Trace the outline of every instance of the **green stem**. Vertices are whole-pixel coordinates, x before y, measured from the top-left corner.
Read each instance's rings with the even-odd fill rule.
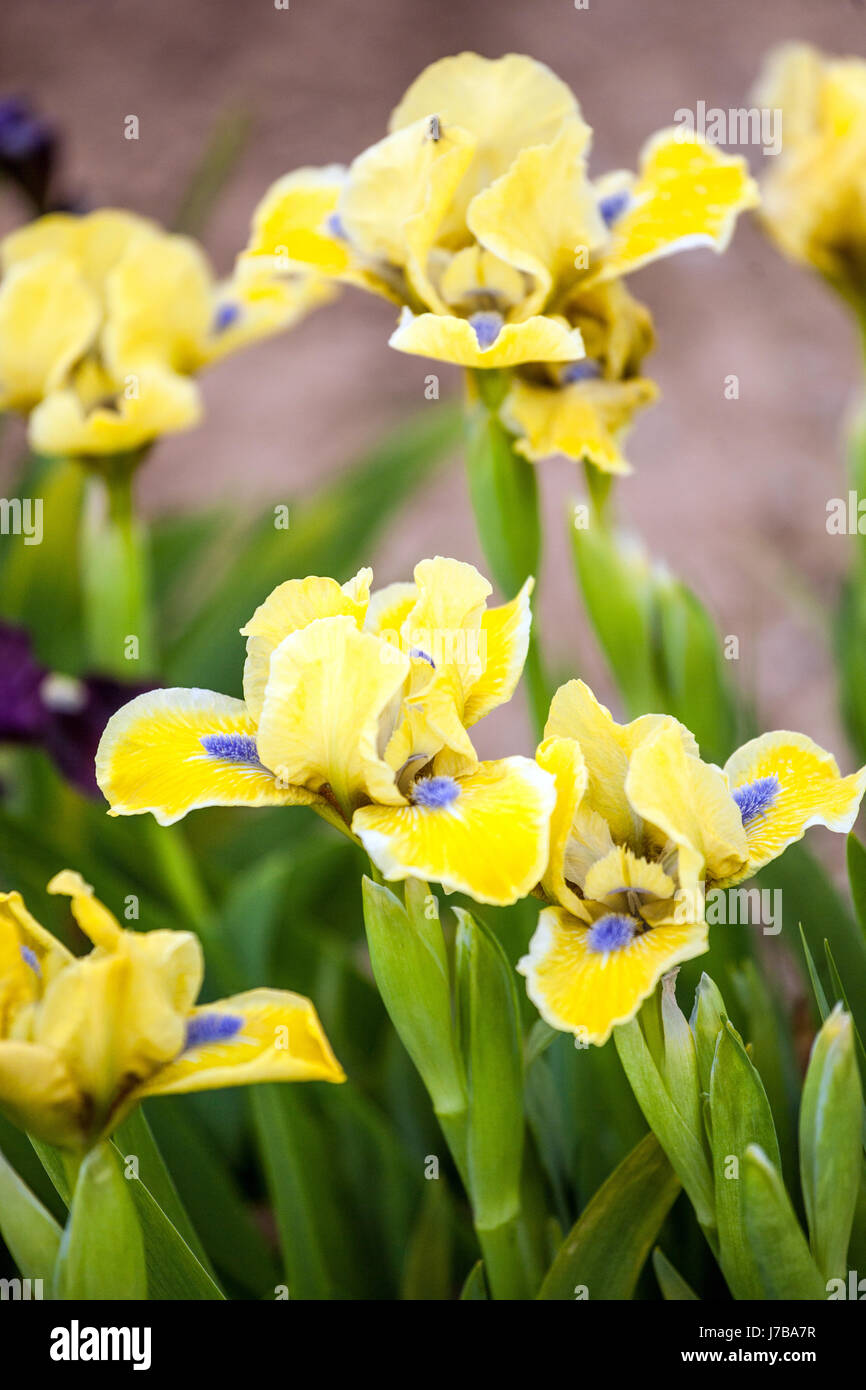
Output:
[[[519,1211],[514,1216],[494,1228],[484,1230],[475,1226],[483,1256],[486,1275],[494,1300],[527,1300],[533,1298],[534,1291],[529,1284],[524,1264],[521,1237],[521,1215]]]
[[[530,575],[537,578],[541,559],[541,530],[537,468],[516,451],[516,437],[504,426],[499,413],[510,386],[510,375],[506,372],[483,370],[470,373],[467,409],[466,461],[468,483],[480,542],[493,579],[506,598],[512,598]],[[536,620],[533,625],[525,671],[530,709],[536,736],[541,737],[551,698],[538,640]]]
[[[143,451],[90,462],[82,542],[82,563],[86,630],[90,663],[97,671],[130,680],[154,671],[156,662],[150,595],[149,551],[147,530],[134,511],[133,482]]]
[[[603,528],[608,530],[610,518],[610,500],[612,492],[613,476],[599,469],[587,459],[584,459],[584,468],[590,503],[590,512],[591,520]]]

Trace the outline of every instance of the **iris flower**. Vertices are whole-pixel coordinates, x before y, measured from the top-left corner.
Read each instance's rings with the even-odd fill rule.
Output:
[[[503,417],[519,435],[519,447],[531,460],[560,452],[615,473],[627,470],[619,442],[636,409],[655,397],[655,386],[640,375],[640,363],[653,342],[650,315],[627,291],[621,278],[647,262],[691,245],[727,246],[738,213],[757,199],[744,162],[672,130],[660,133],[646,146],[637,176],[619,172],[594,182],[586,173],[590,131],[569,88],[544,65],[520,54],[490,60],[468,52],[433,63],[416,79],[392,114],[387,136],[357,157],[350,167],[302,168],[276,181],[257,209],[244,262],[273,273],[307,270],[381,294],[402,309],[391,343],[397,349],[469,368],[510,370],[512,387],[502,407]]]
[[[72,677],[45,668],[35,659],[27,631],[0,621],[0,744],[9,743],[42,748],[53,760],[64,777],[81,792],[90,797],[99,797],[94,771],[94,758],[100,737],[109,717],[134,694],[145,688],[96,674]]]
[[[97,779],[115,816],[150,812],[165,825],[202,806],[306,805],[359,840],[386,879],[422,878],[489,903],[511,903],[532,890],[545,868],[553,779],[533,760],[522,757],[480,762],[467,731],[485,715],[511,697],[521,674],[529,637],[531,580],[509,604],[487,609],[491,586],[472,565],[439,557],[417,564],[413,583],[394,584],[370,596],[371,570],[363,569],[345,585],[321,576],[285,582],[272,593],[242,630],[248,641],[241,700],[203,690],[167,689],[141,695],[111,717],[96,756]]]
[[[813,267],[863,314],[866,303],[866,61],[859,58],[831,59],[807,44],[793,43],[771,52],[759,82],[757,99],[761,105],[782,112],[782,151],[772,162],[762,185],[764,224],[782,251],[794,261]]]
[[[648,715],[620,727],[583,682],[572,681],[558,690],[537,756],[540,765],[556,777],[557,799],[552,819],[550,861],[541,885],[551,905],[543,910],[527,956],[519,963],[531,999],[551,1027],[572,1032],[584,1042],[604,1044],[613,1027],[631,1018],[665,972],[708,949],[708,929],[704,913],[706,889],[732,887],[774,859],[815,824],[846,833],[854,824],[866,784],[866,768],[843,779],[834,758],[805,736],[789,732],[768,733],[736,750],[723,769],[703,762],[692,734],[670,716]]]
[[[218,285],[199,246],[189,238],[165,233],[157,224],[123,211],[106,209],[81,216],[65,213],[48,214],[0,241],[0,409],[28,414],[30,446],[44,455],[101,456],[135,452],[164,433],[187,429],[199,421],[202,406],[193,374],[235,349],[287,327],[329,292],[317,281],[296,277],[280,282],[238,273]]]
[[[48,893],[69,895],[77,924],[94,945],[90,954],[76,958],[31,916],[17,892],[0,894],[0,1109],[35,1137],[67,1149],[85,1150],[110,1134],[141,1098],[277,1080],[345,1080],[311,1002],[299,994],[259,988],[203,1006],[195,1006],[203,978],[203,949],[193,933],[163,930],[143,933],[124,930],[77,873],[65,869],[49,882]]]

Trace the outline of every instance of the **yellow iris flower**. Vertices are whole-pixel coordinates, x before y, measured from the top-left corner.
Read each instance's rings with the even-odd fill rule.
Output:
[[[807,44],[787,44],[769,55],[755,96],[761,106],[782,112],[782,152],[772,160],[762,186],[764,224],[781,250],[794,261],[812,266],[863,313],[866,296],[866,61],[858,58],[830,59]]]
[[[617,174],[592,182],[586,166],[591,133],[569,88],[542,63],[514,54],[493,61],[468,52],[433,63],[416,79],[392,114],[387,137],[361,154],[347,170],[338,166],[294,171],[273,184],[256,211],[244,263],[273,272],[306,270],[383,295],[401,307],[401,319],[389,342],[397,349],[472,368],[514,369],[513,387],[502,416],[520,436],[520,449],[533,460],[558,451],[614,472],[627,470],[619,444],[634,411],[655,396],[655,387],[638,372],[653,339],[649,314],[629,296],[620,277],[651,260],[697,243],[724,249],[739,211],[756,203],[756,190],[743,162],[675,131],[662,132],[645,148],[639,175]]]
[[[282,281],[237,271],[231,279],[217,285],[200,247],[190,238],[167,234],[155,223],[122,211],[107,209],[80,216],[62,213],[46,215],[0,241],[0,409],[27,413],[31,446],[45,455],[100,456],[136,451],[160,435],[192,427],[201,416],[200,394],[192,378],[197,371],[245,344],[285,328],[330,292],[323,283],[304,276]]]
[[[97,779],[115,816],[148,812],[167,825],[198,806],[304,804],[359,839],[386,879],[429,879],[488,903],[512,903],[536,886],[546,863],[553,780],[535,761],[521,756],[480,763],[467,730],[511,696],[522,672],[529,637],[531,580],[509,604],[487,609],[491,586],[472,565],[439,557],[417,564],[413,583],[394,584],[370,596],[371,570],[364,569],[344,586],[325,576],[286,581],[272,593],[241,631],[248,638],[242,701],[203,690],[167,689],[140,695],[114,715],[106,727],[96,758]]]
[[[548,1024],[588,1043],[604,1044],[614,1026],[631,1018],[665,972],[708,949],[704,891],[737,884],[780,854],[815,824],[846,833],[854,824],[866,784],[866,768],[843,779],[834,758],[803,735],[786,732],[767,733],[736,750],[723,769],[703,762],[692,734],[670,716],[648,715],[620,727],[583,682],[572,681],[556,692],[537,759],[556,779],[557,797],[551,823],[550,859],[541,885],[551,905],[543,910],[527,956],[520,963],[530,997]]]
[[[65,869],[49,882],[48,893],[69,895],[77,924],[94,945],[89,955],[76,958],[31,916],[17,892],[0,894],[0,1108],[17,1124],[42,1140],[68,1149],[86,1149],[109,1135],[142,1098],[265,1081],[310,1080],[342,1081],[346,1078],[330,1047],[311,1001],[295,993],[259,988],[196,1008],[204,971],[201,944],[193,933],[163,930],[141,933],[124,930],[77,873]]]

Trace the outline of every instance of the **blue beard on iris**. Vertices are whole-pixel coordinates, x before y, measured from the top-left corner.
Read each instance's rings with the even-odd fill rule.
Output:
[[[97,799],[102,798],[95,780],[94,760],[99,740],[110,717],[133,696],[153,688],[151,684],[129,684],[95,674],[68,680],[55,674],[40,664],[34,655],[29,635],[24,629],[0,622],[0,744],[12,744],[41,748],[50,756],[65,779],[85,795]]]

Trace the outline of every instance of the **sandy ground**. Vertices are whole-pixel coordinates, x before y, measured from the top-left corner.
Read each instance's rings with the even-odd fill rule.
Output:
[[[413,76],[429,61],[467,47],[491,56],[517,49],[546,61],[573,86],[595,131],[593,171],[632,165],[643,141],[681,106],[742,106],[765,49],[788,37],[807,38],[834,52],[866,52],[866,8],[849,0],[652,0],[594,0],[581,12],[568,0],[293,0],[287,12],[267,0],[161,0],[40,5],[4,0],[0,22],[0,91],[25,92],[66,129],[69,181],[92,205],[121,204],[168,221],[212,124],[227,107],[241,103],[254,115],[254,136],[207,232],[208,249],[222,271],[244,240],[250,211],[271,180],[298,165],[345,161],[384,133],[387,114]],[[724,258],[696,250],[644,270],[631,284],[655,312],[660,345],[649,363],[663,390],[662,402],[645,414],[631,441],[636,473],[621,489],[622,512],[660,557],[685,576],[710,603],[724,631],[740,637],[742,678],[757,694],[766,726],[797,727],[842,749],[820,602],[830,602],[845,564],[846,541],[825,533],[826,500],[843,492],[839,431],[859,381],[855,334],[842,310],[808,275],[782,261],[748,220]],[[192,435],[165,440],[149,464],[141,493],[149,510],[189,507],[209,498],[288,497],[313,487],[413,409],[423,409],[424,362],[394,353],[385,344],[394,317],[388,306],[353,291],[293,333],[229,360],[207,379],[208,421]],[[549,544],[541,588],[541,621],[556,662],[611,692],[580,619],[567,555],[565,510],[580,485],[574,466],[555,461],[542,469]],[[420,556],[438,551],[479,559],[459,460],[414,502],[373,558],[380,582],[402,577]],[[484,751],[530,740],[522,711],[493,716]],[[725,400],[724,379],[731,372],[740,378],[740,400]],[[139,142],[123,140],[123,120],[139,115]],[[21,213],[4,194],[0,218],[9,227]],[[765,157],[755,148],[747,152],[757,173]],[[458,389],[457,374],[443,369],[443,384]]]

